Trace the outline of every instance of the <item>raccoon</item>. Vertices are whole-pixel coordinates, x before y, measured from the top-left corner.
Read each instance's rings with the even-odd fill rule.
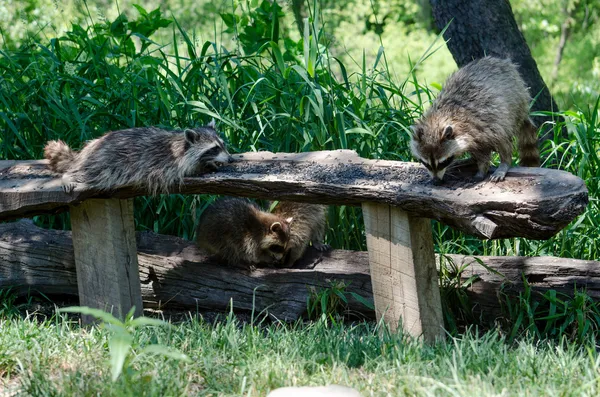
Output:
[[[468,152],[477,164],[478,170],[475,176],[475,180],[483,180],[486,176],[490,163],[492,151],[498,151],[500,158],[500,164],[489,180],[493,182],[503,181],[512,161],[513,137],[517,136],[520,161],[521,166],[539,166],[540,160],[537,144],[537,129],[529,117],[529,105],[531,98],[527,88],[516,67],[509,59],[501,59],[488,56],[471,62],[460,69],[448,78],[444,87],[430,108],[419,121],[412,126],[411,149],[414,156],[425,166],[432,177],[435,185],[441,183],[448,167],[461,155]]]
[[[274,209],[273,213],[283,218],[293,218],[293,222],[290,226],[290,235],[285,257],[282,265],[286,267],[292,267],[298,259],[302,257],[311,241],[314,248],[320,251],[326,251],[330,249],[329,245],[323,243],[325,233],[326,219],[326,212],[327,206],[323,205],[312,204],[284,201],[280,201]]]
[[[292,217],[284,218],[262,210],[255,204],[247,200],[238,198],[226,198],[217,200],[205,209],[199,221],[196,233],[196,244],[227,264],[236,266],[243,265],[274,265],[282,261],[287,248],[290,235],[290,225],[293,221]]]
[[[171,131],[153,127],[143,127],[109,132],[99,138],[87,142],[80,151],[74,151],[62,141],[49,141],[44,148],[45,158],[49,160],[49,169],[63,175],[63,187],[68,193],[72,192],[76,183],[82,184],[82,188],[94,189],[104,191],[127,185],[147,189],[151,194],[168,193],[168,188],[176,184],[181,184],[185,176],[216,170],[221,164],[233,161],[223,141],[216,133],[214,121],[203,127],[178,131]]]

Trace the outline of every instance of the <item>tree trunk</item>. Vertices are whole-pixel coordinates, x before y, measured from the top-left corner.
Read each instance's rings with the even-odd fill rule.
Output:
[[[510,57],[519,67],[520,72],[530,89],[531,97],[536,98],[532,107],[532,111],[559,111],[557,106],[539,71],[524,37],[518,27],[508,0],[430,0],[436,25],[442,30],[449,23],[448,28],[444,34],[449,49],[459,68],[471,61],[487,55],[502,57]],[[535,117],[534,120],[539,127],[545,122],[552,121],[552,117]],[[552,128],[543,128],[541,141],[551,137]]]
[[[305,18],[304,3],[305,0],[291,0],[291,6],[296,24],[300,35],[300,37],[304,37],[304,24],[303,19]]]
[[[554,84],[558,76],[559,66],[562,60],[563,55],[565,46],[570,34],[571,16],[565,5],[565,7],[563,10],[564,16],[565,14],[565,19],[561,26],[561,34],[556,56],[554,61],[553,68],[551,84]]]

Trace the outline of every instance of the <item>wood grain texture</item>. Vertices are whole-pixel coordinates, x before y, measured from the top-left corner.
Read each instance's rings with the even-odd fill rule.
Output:
[[[134,305],[135,315],[140,316],[143,310],[138,265],[133,212],[133,199],[91,199],[71,207],[71,218],[74,252],[80,301],[80,305],[105,310],[120,318],[124,317]],[[84,317],[85,321],[90,322],[90,318]]]
[[[487,182],[477,183],[465,181],[475,172],[468,168],[457,169],[444,186],[433,186],[424,168],[416,163],[361,159],[354,151],[341,150],[292,154],[261,152],[235,155],[238,161],[214,173],[186,179],[184,185],[173,188],[173,192],[188,194],[205,193],[330,204],[362,205],[363,201],[397,206],[412,216],[435,219],[480,238],[526,237],[536,239],[548,239],[585,211],[588,200],[587,189],[580,178],[563,171],[538,168],[511,168],[505,181],[495,184]],[[69,205],[91,197],[106,197],[129,198],[146,193],[125,187],[108,194],[99,195],[92,191],[77,191],[71,196],[62,191],[59,178],[54,178],[46,168],[45,161],[40,161],[0,162],[0,220],[12,219],[47,212],[55,212],[67,209]]]
[[[137,234],[139,272],[144,308],[228,311],[231,301],[235,310],[262,312],[268,312],[272,318],[290,321],[300,318],[306,313],[306,305],[310,286],[318,289],[329,287],[332,282],[344,282],[348,285],[346,291],[355,293],[372,301],[371,284],[368,267],[367,253],[335,250],[323,254],[309,247],[309,252],[294,269],[258,269],[251,271],[225,266],[213,261],[192,242],[171,236],[143,232]],[[79,297],[71,232],[41,229],[28,220],[18,222],[0,224],[0,289],[10,287],[12,291],[22,296],[35,291],[51,296]],[[373,311],[348,294],[350,311],[374,319]]]
[[[350,284],[347,289],[373,301],[368,252],[334,250],[321,258],[314,269],[303,268],[283,269],[259,269],[255,272],[244,272],[213,263],[191,242],[175,237],[145,232],[137,234],[138,256],[144,306],[150,308],[167,308],[190,310],[227,310],[232,297],[234,310],[251,310],[253,293],[256,288],[256,311],[268,310],[275,318],[294,320],[305,314],[308,286],[320,287],[329,285],[326,280],[342,280]],[[461,276],[464,281],[473,275],[479,276],[469,291],[472,302],[479,312],[492,319],[500,314],[498,295],[502,284],[509,288],[508,293],[516,296],[523,288],[523,275],[532,286],[534,300],[542,292],[553,289],[571,296],[576,288],[583,289],[592,297],[600,300],[600,262],[551,257],[477,257],[484,265],[501,273],[490,272],[471,256],[448,255],[456,265],[467,264]],[[64,295],[76,298],[78,293],[71,232],[41,229],[26,221],[0,224],[0,289],[11,287],[19,296],[40,292],[51,297]],[[375,313],[350,297],[349,310],[374,318]],[[311,264],[320,255],[311,250],[313,256],[306,259]]]
[[[443,336],[443,322],[430,220],[422,218],[414,218],[397,208],[385,205],[367,203],[363,205],[363,210],[375,307],[378,319],[383,318],[390,329],[395,330],[400,320],[404,330],[411,335],[430,341]]]

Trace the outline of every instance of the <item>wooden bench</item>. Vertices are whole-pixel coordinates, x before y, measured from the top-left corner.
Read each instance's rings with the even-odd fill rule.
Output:
[[[184,185],[173,189],[174,194],[217,194],[340,205],[362,205],[364,217],[371,276],[377,317],[383,318],[393,331],[401,321],[406,332],[432,341],[444,333],[430,219],[435,219],[475,236],[488,239],[511,237],[546,239],[554,235],[585,210],[588,199],[586,186],[581,179],[563,171],[532,168],[512,168],[502,184],[465,182],[472,169],[461,170],[444,186],[433,186],[425,170],[416,163],[369,160],[358,157],[355,152],[342,150],[293,154],[260,152],[235,155],[238,161],[215,173],[186,179]],[[125,187],[106,195],[91,191],[76,191],[71,195],[64,193],[60,181],[47,170],[45,161],[0,161],[0,221],[70,210],[80,304],[110,310],[121,316],[135,305],[137,314],[141,314],[142,304],[133,216],[133,197],[146,193]]]

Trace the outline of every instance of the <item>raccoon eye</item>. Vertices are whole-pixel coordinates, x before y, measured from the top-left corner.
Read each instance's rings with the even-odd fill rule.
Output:
[[[419,158],[419,162],[425,166],[428,170],[431,170],[432,169],[430,165],[422,160],[420,159]]]
[[[279,245],[271,245],[269,248],[270,251],[274,253],[283,253],[285,248]]]
[[[454,160],[454,156],[451,156],[442,162],[438,164],[438,169],[444,169],[450,165],[453,161]]]
[[[215,146],[213,147],[202,154],[202,158],[204,159],[208,159],[216,157],[221,151],[223,149],[219,148],[221,147]]]

